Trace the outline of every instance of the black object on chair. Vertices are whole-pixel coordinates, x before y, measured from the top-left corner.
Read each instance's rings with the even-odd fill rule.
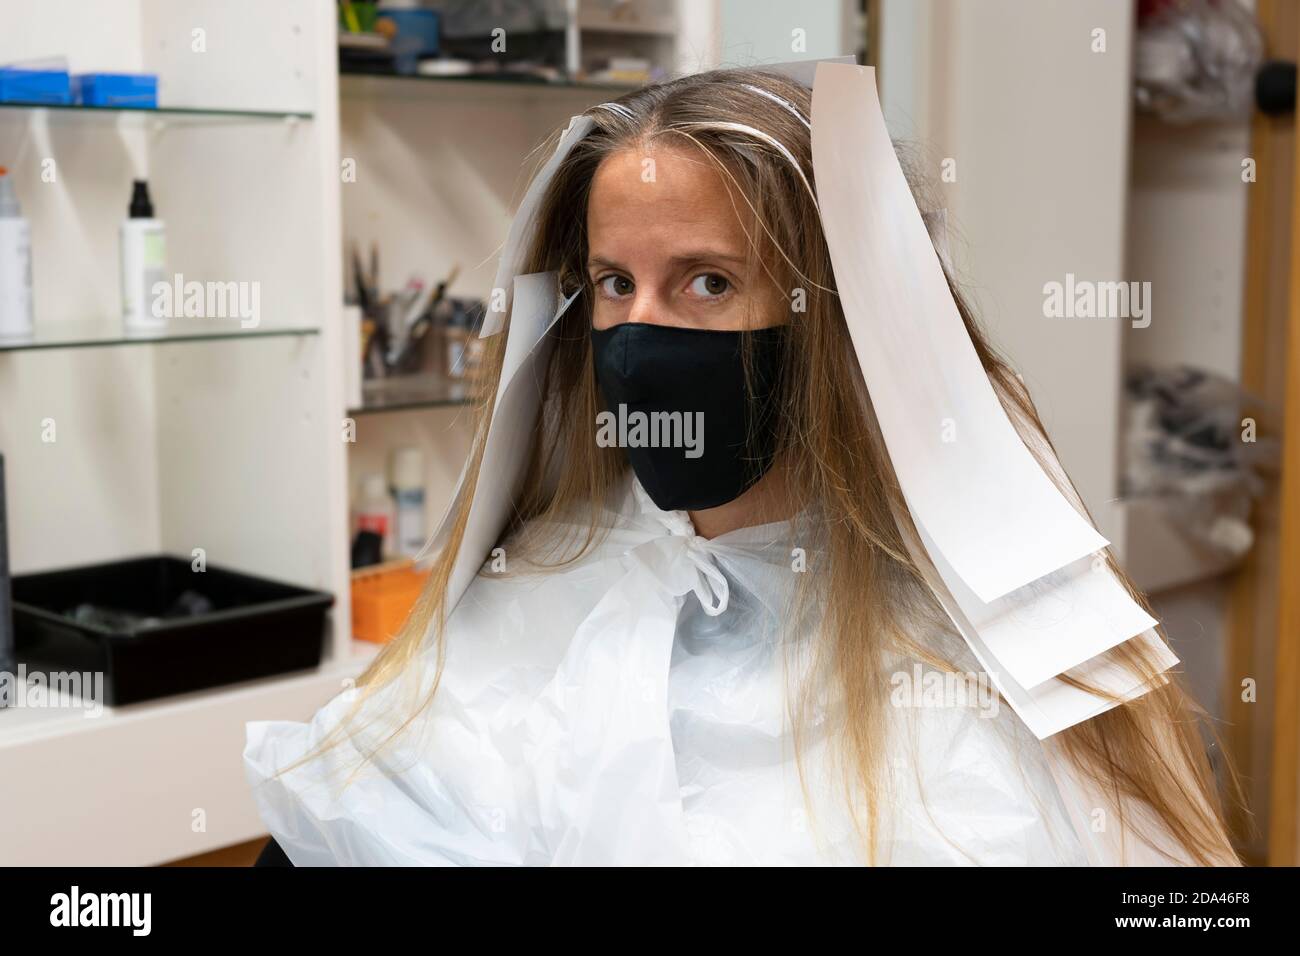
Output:
[[[293,867],[294,865],[284,852],[276,840],[272,837],[268,841],[255,861],[254,866],[259,867],[284,866]]]

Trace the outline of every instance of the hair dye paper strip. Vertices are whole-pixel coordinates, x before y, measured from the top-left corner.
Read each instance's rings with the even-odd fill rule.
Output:
[[[1010,674],[953,597],[919,537],[910,533],[905,522],[898,520],[905,543],[925,582],[999,692],[1025,724],[1040,739],[1044,739],[1146,693],[1168,680],[1162,674],[1179,661],[1154,630],[1148,630],[1130,639],[1140,643],[1156,662],[1157,682],[1151,685],[1104,653],[1070,669],[1072,675],[1117,697],[1118,702],[1075,687],[1056,677],[1028,687],[1021,684]]]
[[[464,536],[449,582],[446,600],[447,612],[453,609],[499,538],[513,508],[513,497],[527,463],[534,428],[542,402],[542,378],[551,343],[548,334],[580,292],[561,300],[557,272],[516,276],[505,358],[512,371],[508,378],[504,366]],[[425,548],[445,546],[458,507],[454,498],[437,533]],[[464,493],[466,477],[463,471],[457,499]],[[512,349],[512,338],[520,344]]]
[[[997,660],[997,665],[1023,687],[1034,687],[1101,654],[1158,624],[1129,595],[1106,564],[1088,556],[988,604],[980,601],[951,568],[922,526],[917,526],[922,541],[944,583],[959,608]]]
[[[1088,662],[1072,671],[1075,676],[1117,697],[1118,701],[1099,696],[1073,686],[1056,677],[1030,688],[1023,687],[1006,672],[999,669],[997,658],[980,638],[979,633],[948,594],[939,587],[934,593],[998,690],[1029,729],[1041,740],[1101,714],[1124,702],[1140,697],[1155,687],[1104,655]],[[1132,639],[1142,643],[1158,662],[1157,670],[1162,674],[1179,661],[1154,631],[1148,631]],[[1161,676],[1157,683],[1163,683],[1168,679]]]
[[[566,310],[581,290],[574,293],[561,303],[554,315],[549,314],[555,300],[558,283],[558,272],[547,272],[516,276],[514,293],[511,299],[514,314],[493,402],[494,416],[490,427],[496,428],[495,411],[516,372],[552,325]],[[414,560],[419,561],[432,551],[439,551],[446,545],[454,516],[460,507],[469,461],[463,467],[451,500],[438,529]]]
[[[936,576],[930,579],[931,587],[950,618],[1000,693],[1029,729],[1041,740],[1101,714],[1119,704],[1115,701],[1077,688],[1056,677],[1029,688],[1024,687],[1000,667],[997,657],[981,639],[978,631],[965,616]],[[1122,702],[1134,699],[1155,688],[1103,655],[1072,670],[1076,676],[1116,696]],[[1164,672],[1179,661],[1154,631],[1148,631],[1136,637],[1158,661],[1157,671]],[[932,568],[925,568],[924,573],[931,574]]]
[[[951,262],[948,242],[947,219],[947,208],[946,207],[927,213],[923,213],[922,218],[934,248],[942,263],[951,269]]]
[[[517,372],[551,327],[565,312],[582,290],[576,291],[556,305],[560,295],[558,273],[553,271],[515,276],[512,300],[512,311],[494,409],[500,405],[502,396]]]
[[[556,171],[571,150],[593,127],[594,121],[590,116],[574,115],[560,138],[554,153],[531,182],[512,221],[501,255],[493,289],[510,290],[512,281],[524,267],[523,261],[536,230],[536,219],[542,199]],[[490,309],[485,315],[480,333],[480,337],[489,337],[500,332],[510,311],[510,303],[506,301],[500,311]]]
[[[813,94],[812,151],[820,211],[842,305],[871,399],[896,472],[914,514],[956,572],[982,602],[988,603],[1106,546],[1106,540],[1062,496],[1030,454],[1005,413],[975,352],[885,127],[872,68],[819,63]]]

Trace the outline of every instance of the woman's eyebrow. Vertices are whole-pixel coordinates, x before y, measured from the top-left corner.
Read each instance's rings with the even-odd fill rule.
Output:
[[[743,265],[746,261],[745,257],[712,250],[700,250],[686,252],[670,257],[669,262],[675,265],[680,265],[712,260],[729,262],[734,264]],[[620,264],[599,255],[593,255],[588,258],[587,265],[588,269],[598,266],[617,269],[624,269]]]

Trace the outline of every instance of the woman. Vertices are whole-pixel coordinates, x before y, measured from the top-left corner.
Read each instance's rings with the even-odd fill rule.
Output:
[[[815,188],[810,89],[771,70],[717,70],[646,88],[586,111],[535,183],[534,233],[523,241],[507,336],[493,336],[476,443],[427,588],[406,626],[360,679],[307,723],[250,723],[246,762],[267,825],[297,865],[339,863],[473,864],[714,863],[1236,864],[1192,703],[1149,648],[1134,640],[1106,652],[1111,663],[1153,688],[1042,740],[992,688],[942,600],[877,418],[841,300]],[[1080,510],[1018,376],[991,350],[945,274],[980,365],[1022,437]],[[504,529],[481,519],[485,499],[509,504]],[[516,486],[512,461],[527,462]]]

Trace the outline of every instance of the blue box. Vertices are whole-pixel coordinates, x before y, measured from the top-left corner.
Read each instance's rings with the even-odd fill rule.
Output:
[[[16,67],[0,67],[0,103],[15,103],[49,105],[66,105],[72,102],[70,78],[66,71],[35,70]]]
[[[146,109],[157,109],[157,75],[146,74],[89,73],[78,75],[72,78],[73,95],[76,103],[87,106],[108,107],[128,107]]]
[[[424,9],[389,9],[381,6],[377,11],[377,19],[389,19],[398,31],[395,41],[403,53],[408,53],[418,57],[435,57],[440,51],[440,19],[437,11]]]

